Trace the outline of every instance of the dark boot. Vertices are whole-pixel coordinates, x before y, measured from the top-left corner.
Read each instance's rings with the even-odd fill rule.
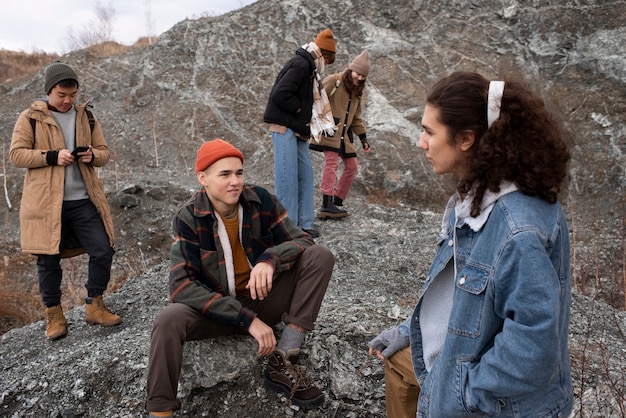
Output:
[[[299,356],[299,350],[295,349],[289,350],[286,354],[282,350],[276,349],[269,359],[267,367],[264,374],[264,382],[266,387],[271,390],[278,393],[282,392],[289,396],[290,400],[296,405],[303,407],[313,407],[321,405],[324,399],[324,394],[313,382],[311,378],[303,371],[297,363]]]
[[[320,236],[320,232],[313,228],[306,229],[304,228],[301,229],[312,237],[310,238],[319,238]]]
[[[343,199],[340,198],[335,195],[333,199],[333,202],[335,206],[339,207],[343,206]]]
[[[335,206],[332,201],[334,196],[327,195],[323,195],[323,203],[319,213],[318,214],[318,218],[342,218],[348,216],[348,212]]]

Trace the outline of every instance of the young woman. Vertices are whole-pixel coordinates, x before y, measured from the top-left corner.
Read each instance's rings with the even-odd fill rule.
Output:
[[[435,173],[452,175],[457,182],[457,190],[446,205],[436,254],[413,315],[397,328],[385,331],[370,343],[370,353],[392,360],[410,344],[412,366],[421,390],[417,407],[419,417],[465,417],[469,416],[528,417],[568,417],[573,405],[568,346],[569,307],[571,298],[570,251],[568,227],[563,210],[557,199],[566,175],[569,155],[563,134],[542,100],[520,81],[491,81],[476,73],[456,72],[438,82],[428,95],[422,120],[423,132],[418,142]]]
[[[371,68],[368,50],[365,50],[352,61],[349,67],[339,73],[328,76],[324,79],[323,84],[327,94],[337,128],[333,136],[321,136],[319,143],[312,140],[309,146],[312,150],[324,152],[324,164],[320,187],[323,197],[322,206],[317,216],[321,218],[335,219],[348,216],[348,212],[341,207],[349,192],[358,170],[356,148],[353,137],[353,133],[357,135],[365,152],[369,152],[370,148],[366,135],[366,128],[361,116],[362,104],[362,97],[366,80]],[[337,173],[340,157],[343,162],[344,168],[337,182]]]

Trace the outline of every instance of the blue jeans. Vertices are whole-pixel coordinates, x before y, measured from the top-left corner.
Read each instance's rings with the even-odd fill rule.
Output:
[[[284,134],[272,132],[272,137],[274,149],[274,160],[275,194],[286,209],[290,218],[300,227],[304,229],[312,229],[314,217],[314,182],[312,165],[308,143],[297,138],[291,128]]]

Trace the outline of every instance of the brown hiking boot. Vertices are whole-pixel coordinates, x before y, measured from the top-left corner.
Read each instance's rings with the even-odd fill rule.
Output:
[[[46,332],[45,331],[46,337],[50,340],[55,340],[64,337],[67,333],[67,323],[61,305],[46,308],[45,315],[47,323]]]
[[[266,387],[275,392],[282,392],[288,395],[290,400],[296,405],[303,407],[313,407],[321,405],[324,399],[324,395],[322,391],[316,387],[311,378],[297,365],[299,350],[297,349],[290,350],[286,353],[277,349],[269,358],[268,364],[264,374],[264,382]]]
[[[104,304],[102,295],[95,297],[86,299],[85,319],[88,325],[96,324],[104,326],[112,326],[120,324],[122,321],[121,317],[111,312]]]

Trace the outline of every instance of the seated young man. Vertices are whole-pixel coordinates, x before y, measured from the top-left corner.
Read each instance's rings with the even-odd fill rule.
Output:
[[[148,371],[146,408],[152,416],[170,416],[182,405],[176,397],[185,341],[198,340],[235,333],[249,333],[258,343],[258,355],[270,357],[263,378],[267,387],[274,391],[288,394],[294,404],[305,407],[317,406],[323,402],[324,395],[308,376],[303,379],[294,379],[303,373],[297,364],[300,347],[307,331],[312,330],[328,285],[334,264],[334,257],[328,249],[315,244],[309,235],[296,226],[276,197],[261,187],[244,184],[243,167],[244,157],[240,150],[220,138],[205,143],[199,148],[195,167],[198,180],[203,187],[177,211],[173,223],[174,242],[170,251],[171,267],[169,276],[170,304],[159,313],[153,324]],[[272,327],[282,320],[285,325],[278,343]]]

